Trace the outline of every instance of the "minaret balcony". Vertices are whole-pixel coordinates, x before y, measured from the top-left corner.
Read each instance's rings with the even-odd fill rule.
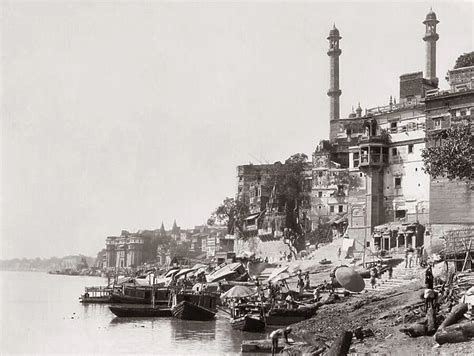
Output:
[[[339,48],[330,48],[327,53],[328,56],[340,56],[342,52],[343,51]]]
[[[334,90],[330,90],[332,89],[328,90],[327,95],[330,96],[339,96],[343,93],[342,92],[340,89]]]
[[[423,38],[424,41],[430,41],[428,42],[434,41],[438,41],[439,37],[439,34],[435,33],[426,33],[424,37]]]

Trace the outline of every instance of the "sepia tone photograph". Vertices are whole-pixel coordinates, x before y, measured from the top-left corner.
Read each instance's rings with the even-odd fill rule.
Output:
[[[0,292],[0,355],[114,355],[118,354],[197,355],[474,355],[474,1],[316,1],[4,0],[0,2],[0,117],[1,121]]]

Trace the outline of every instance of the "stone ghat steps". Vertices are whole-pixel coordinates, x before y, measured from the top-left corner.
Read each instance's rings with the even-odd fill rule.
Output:
[[[381,292],[390,289],[400,287],[409,283],[410,281],[403,279],[381,279],[383,280],[377,279],[377,280],[375,289],[372,289],[369,278],[365,278],[364,281],[366,286],[366,290],[376,292]]]

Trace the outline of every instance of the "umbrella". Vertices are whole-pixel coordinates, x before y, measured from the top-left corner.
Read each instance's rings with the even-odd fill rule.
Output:
[[[222,300],[223,299],[228,298],[245,298],[256,294],[257,293],[255,289],[245,286],[237,285],[232,288],[226,292],[221,295]]]
[[[360,274],[353,269],[347,266],[341,266],[335,269],[335,277],[337,281],[341,286],[349,291],[354,292],[361,292],[365,287],[365,283],[363,279]]]

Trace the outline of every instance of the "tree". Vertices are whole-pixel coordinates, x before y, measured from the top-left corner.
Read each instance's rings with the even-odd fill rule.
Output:
[[[286,228],[285,233],[285,239],[287,244],[292,252],[304,249],[305,241],[304,237],[306,233],[303,222],[300,219],[300,211],[303,205],[306,200],[306,196],[303,190],[305,163],[306,164],[308,158],[306,154],[302,153],[298,153],[289,157],[285,162],[285,164],[278,167],[275,176],[275,187],[276,194],[281,210],[286,211],[285,224]]]
[[[224,200],[221,205],[219,205],[209,218],[207,223],[210,225],[218,224],[227,226],[227,232],[232,235],[237,232],[239,232],[240,236],[244,236],[243,231],[244,221],[245,217],[249,214],[249,208],[246,203],[239,199],[235,199],[227,197]]]
[[[454,69],[467,67],[472,66],[474,66],[474,51],[472,52],[463,54],[458,57],[455,64]]]
[[[440,133],[438,139],[441,144],[425,148],[422,152],[424,166],[423,170],[434,178],[446,176],[449,180],[460,179],[473,179],[474,151],[474,138],[469,124],[463,124],[454,126]]]

